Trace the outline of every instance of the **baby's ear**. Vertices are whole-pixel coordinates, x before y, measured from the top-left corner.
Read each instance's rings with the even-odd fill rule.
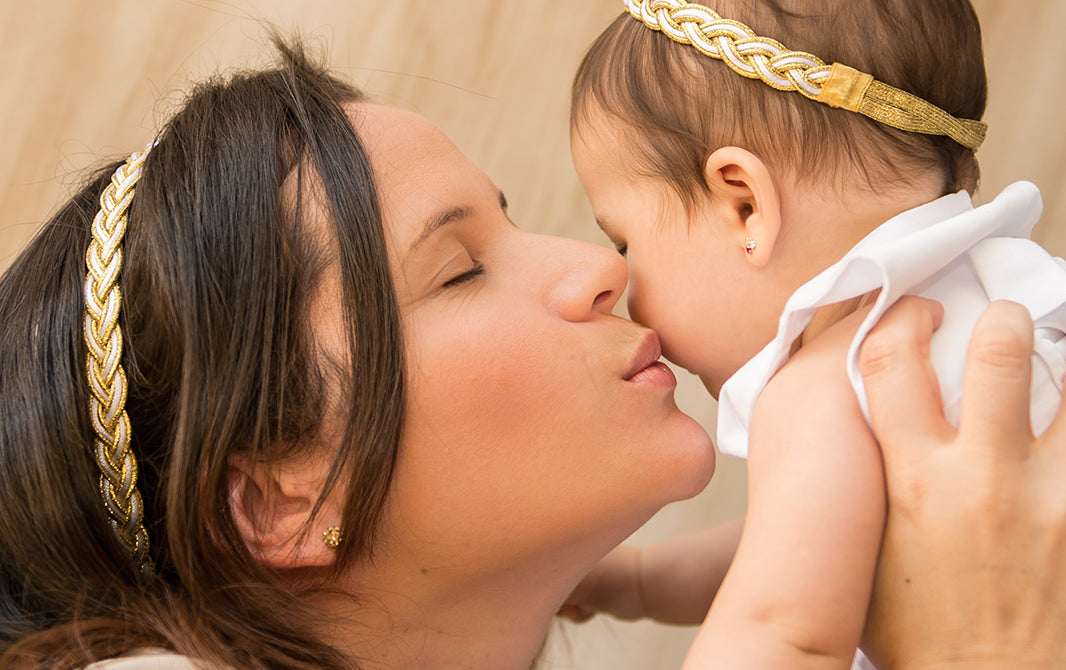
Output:
[[[779,192],[768,166],[762,159],[748,151],[733,145],[715,150],[707,159],[704,166],[704,179],[710,191],[727,218],[729,234],[736,238],[737,252],[745,254],[749,262],[758,267],[765,266],[771,258],[781,227],[782,216]]]
[[[228,460],[227,485],[232,515],[238,531],[252,556],[264,566],[277,569],[328,566],[334,562],[336,551],[323,541],[323,533],[332,523],[334,511],[326,504],[313,519],[311,514],[321,492],[322,473],[318,471],[321,465],[312,460],[302,465],[292,463],[269,465],[262,460],[241,452],[231,454]]]

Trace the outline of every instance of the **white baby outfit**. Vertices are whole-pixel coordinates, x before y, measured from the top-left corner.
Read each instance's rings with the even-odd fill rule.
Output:
[[[945,308],[944,321],[932,339],[930,358],[938,376],[947,419],[958,424],[962,378],[968,341],[978,318],[991,301],[1005,299],[1025,305],[1035,321],[1031,416],[1034,431],[1038,434],[1047,429],[1059,406],[1066,363],[1066,261],[1056,258],[1028,238],[1043,209],[1039,191],[1033,183],[1019,182],[1008,187],[990,203],[974,208],[967,192],[950,195],[898,215],[875,229],[836,263],[799,288],[786,303],[775,339],[725,382],[719,395],[718,444],[723,453],[746,458],[749,424],[756,399],[773,374],[787,361],[793,341],[800,335],[819,307],[847,300],[881,288],[877,301],[851,342],[847,357],[847,372],[863,412],[869,421],[867,401],[857,363],[859,344],[888,308],[904,294],[916,294],[939,301]],[[873,668],[867,660],[859,658],[853,668]]]

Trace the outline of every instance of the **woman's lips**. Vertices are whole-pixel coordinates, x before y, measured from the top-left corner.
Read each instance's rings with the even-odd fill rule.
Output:
[[[671,369],[659,360],[661,353],[661,346],[658,336],[653,332],[649,332],[641,342],[632,363],[624,379],[632,382],[676,386],[676,379]]]
[[[660,361],[655,361],[650,365],[639,371],[627,380],[635,383],[674,387],[677,383],[675,375],[667,365]]]

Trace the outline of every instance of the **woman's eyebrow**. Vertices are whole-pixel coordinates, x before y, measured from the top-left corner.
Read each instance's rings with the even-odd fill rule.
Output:
[[[471,213],[471,209],[466,206],[455,206],[439,211],[427,219],[422,228],[421,232],[408,249],[407,254],[408,256],[415,252],[424,241],[438,230],[448,224],[469,217]]]
[[[434,214],[426,220],[419,235],[410,246],[405,256],[411,256],[422,243],[439,229],[449,224],[469,217],[473,210],[468,206],[463,205],[446,208]],[[502,190],[498,190],[498,196],[501,209],[506,213],[508,205],[506,198]]]

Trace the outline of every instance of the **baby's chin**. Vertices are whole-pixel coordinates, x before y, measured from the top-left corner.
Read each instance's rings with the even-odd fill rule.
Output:
[[[693,372],[698,376],[705,388],[716,401],[718,399],[721,388],[725,381],[726,380],[720,380],[708,375],[703,375]]]
[[[670,343],[664,339],[662,343],[664,359],[671,364],[700,379],[705,388],[716,401],[722,386],[727,381],[728,376],[722,377],[720,373],[716,374],[708,373],[706,365],[700,365],[701,361],[688,357],[680,356],[670,347]]]

